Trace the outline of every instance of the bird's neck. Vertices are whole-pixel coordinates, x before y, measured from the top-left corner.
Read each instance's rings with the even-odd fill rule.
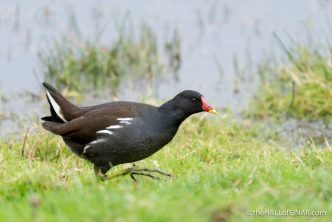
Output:
[[[173,100],[175,100],[173,97],[173,99],[166,102],[162,105],[159,108],[160,111],[166,114],[171,118],[179,125],[188,117],[192,114],[187,114],[175,104],[178,104]]]

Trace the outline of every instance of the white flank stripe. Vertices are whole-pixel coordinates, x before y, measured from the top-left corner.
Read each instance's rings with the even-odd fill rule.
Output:
[[[118,118],[116,119],[120,121],[120,124],[130,125],[132,120],[134,119],[132,118],[129,117],[125,118]]]
[[[83,154],[85,154],[88,149],[91,148],[89,145],[87,145],[84,147]]]
[[[104,139],[98,139],[96,140],[95,140],[89,143],[89,145],[86,145],[83,150],[83,154],[85,154],[87,150],[91,148],[90,144],[91,145],[94,145],[99,143],[106,142],[106,140]]]
[[[102,142],[106,142],[106,140],[104,139],[99,139],[95,140],[89,143],[92,145],[94,145]]]
[[[112,125],[106,128],[107,129],[112,129],[123,128],[123,126],[117,125]]]
[[[101,131],[97,131],[97,133],[103,133],[112,135],[112,132],[108,130],[99,130]]]
[[[117,120],[122,121],[132,121],[134,119],[132,118],[117,118]]]
[[[57,115],[58,116],[65,122],[67,122],[67,121],[64,117],[61,112],[61,108],[60,107],[53,98],[47,90],[46,91],[47,96],[49,99],[51,104]]]
[[[132,123],[129,121],[125,121],[124,120],[120,121],[120,124],[124,124],[129,125]]]

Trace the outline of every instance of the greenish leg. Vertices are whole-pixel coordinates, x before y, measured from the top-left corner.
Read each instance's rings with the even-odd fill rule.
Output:
[[[168,173],[166,173],[160,170],[156,169],[152,169],[144,168],[140,169],[136,168],[128,168],[126,169],[121,171],[107,176],[107,179],[113,179],[121,176],[130,175],[131,178],[136,182],[137,182],[137,178],[136,180],[135,176],[146,176],[152,179],[157,179],[159,180],[160,178],[152,174],[155,174],[153,173],[159,174],[165,176],[171,177],[172,175]]]
[[[94,166],[94,170],[96,177],[104,181],[105,179],[106,181],[107,177],[104,173],[103,174],[100,168],[95,165]]]

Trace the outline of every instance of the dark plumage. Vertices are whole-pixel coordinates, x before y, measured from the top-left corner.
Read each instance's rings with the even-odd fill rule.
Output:
[[[42,83],[46,90],[47,98],[50,105],[51,116],[41,118],[45,121],[42,124],[45,129],[57,135],[60,135],[73,152],[80,157],[88,160],[94,164],[96,174],[104,178],[106,173],[111,167],[119,164],[135,162],[143,159],[151,155],[170,142],[175,135],[181,123],[192,114],[204,111],[215,113],[214,109],[206,104],[204,98],[200,93],[190,90],[183,91],[170,100],[159,107],[141,103],[133,102],[117,101],[89,107],[78,107],[74,105],[62,96],[57,90],[47,83]],[[142,175],[154,177],[151,172],[165,173],[155,170],[129,168],[120,175],[130,174],[134,180],[134,175]]]

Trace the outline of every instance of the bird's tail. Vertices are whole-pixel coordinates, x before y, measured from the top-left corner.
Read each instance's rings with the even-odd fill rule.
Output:
[[[44,88],[45,86],[47,99],[50,106],[50,108],[51,116],[43,117],[42,120],[52,122],[62,123],[67,122],[84,114],[84,109],[82,109],[76,106],[69,101],[64,97],[53,87],[49,84],[45,82],[43,82],[43,84]]]

